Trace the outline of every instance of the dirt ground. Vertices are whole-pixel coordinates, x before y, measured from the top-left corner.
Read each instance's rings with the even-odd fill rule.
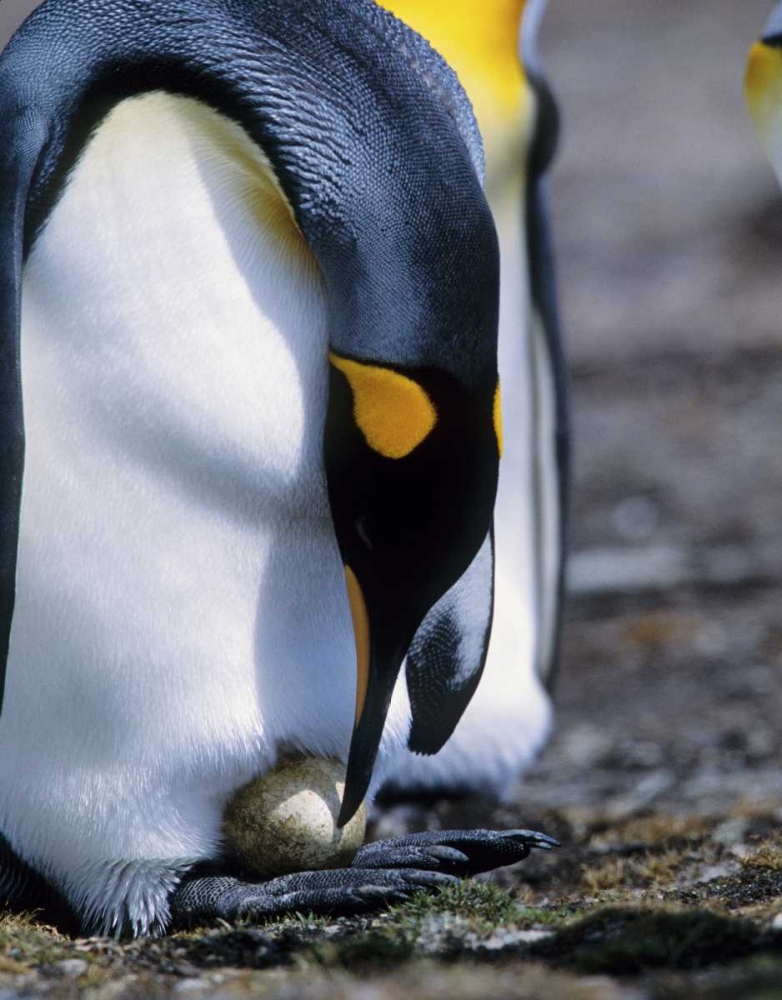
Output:
[[[268,928],[227,928],[126,947],[107,941],[68,941],[19,920],[0,923],[0,999],[45,991],[52,997],[258,996],[280,998],[512,997],[579,1000],[782,997],[782,617],[779,612],[782,553],[779,513],[782,490],[782,196],[745,118],[740,87],[746,50],[770,11],[771,0],[551,0],[543,47],[565,118],[564,143],[551,188],[563,307],[572,371],[576,455],[571,586],[554,737],[508,807],[471,802],[395,807],[379,820],[383,829],[475,825],[532,826],[561,837],[563,849],[504,872],[495,879],[511,896],[486,883],[370,921],[294,921]]]

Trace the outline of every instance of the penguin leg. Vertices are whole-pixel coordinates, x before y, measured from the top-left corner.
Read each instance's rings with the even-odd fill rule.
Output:
[[[250,883],[229,875],[204,875],[194,871],[180,884],[171,897],[171,913],[177,923],[190,923],[218,917],[229,921],[241,918],[270,919],[300,912],[352,915],[369,912],[406,900],[416,891],[432,891],[457,882],[460,878],[518,862],[527,857],[533,848],[548,850],[559,845],[553,838],[529,830],[495,831],[479,830],[420,833],[369,844],[359,850],[350,868],[292,874],[261,883]]]

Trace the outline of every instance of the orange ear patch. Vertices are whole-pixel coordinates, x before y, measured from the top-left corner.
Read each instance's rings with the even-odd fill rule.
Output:
[[[501,397],[501,388],[498,381],[495,393],[493,407],[493,420],[495,433],[498,445],[499,454],[502,458],[503,448],[503,427]]]
[[[398,459],[406,457],[428,437],[437,422],[437,412],[427,393],[417,382],[392,370],[343,358],[330,351],[329,358],[331,364],[345,375],[353,393],[355,421],[370,448],[387,458]]]

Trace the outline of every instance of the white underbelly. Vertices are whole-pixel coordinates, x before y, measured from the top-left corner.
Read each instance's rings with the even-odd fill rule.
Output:
[[[281,745],[293,744],[317,753],[346,753],[351,729],[355,684],[353,640],[340,560],[329,515],[321,456],[327,380],[326,309],[319,273],[261,159],[239,128],[191,101],[154,95],[121,104],[93,140],[25,268],[23,291],[22,366],[26,447],[16,597],[0,735],[0,828],[25,846],[26,857],[77,854],[69,830],[83,840],[86,826],[99,854],[110,836],[113,857],[207,853],[217,834],[219,804],[232,788],[266,767]]]

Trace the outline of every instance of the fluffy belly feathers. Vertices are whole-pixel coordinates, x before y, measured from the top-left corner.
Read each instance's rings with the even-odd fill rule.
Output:
[[[239,784],[271,764],[282,745],[330,755],[346,753],[352,725],[356,657],[342,570],[328,509],[321,455],[327,380],[326,308],[319,273],[267,164],[239,128],[193,101],[156,94],[127,101],[115,109],[88,146],[26,267],[23,297],[23,387],[27,442],[15,606],[0,743],[0,824],[28,858],[68,853],[51,845],[57,831],[74,840],[94,839],[94,855],[119,857],[200,855],[214,848],[222,799]]]

